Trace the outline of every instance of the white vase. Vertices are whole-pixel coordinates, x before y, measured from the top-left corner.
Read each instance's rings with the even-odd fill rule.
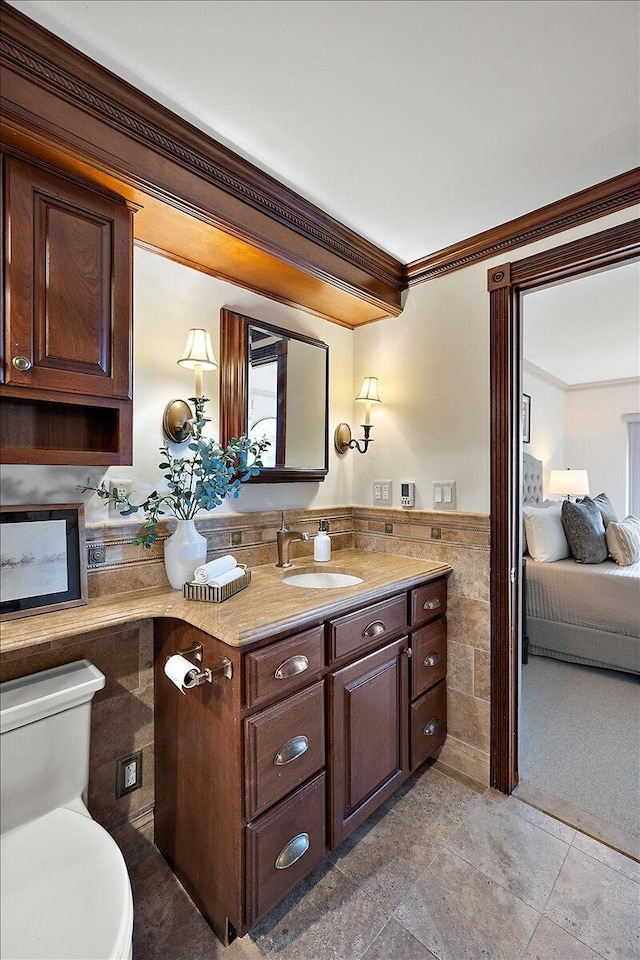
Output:
[[[175,532],[164,542],[164,559],[167,576],[171,585],[175,589],[182,589],[183,583],[193,580],[195,569],[206,562],[207,548],[207,539],[198,533],[193,519],[177,519]]]

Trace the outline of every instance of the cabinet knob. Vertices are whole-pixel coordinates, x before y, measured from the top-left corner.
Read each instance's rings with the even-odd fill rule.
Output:
[[[293,738],[283,745],[283,746],[276,755],[274,759],[274,765],[285,765],[297,759],[305,753],[309,747],[309,742],[307,736],[301,735]]]
[[[29,370],[32,366],[32,362],[26,357],[22,356],[17,356],[12,359],[12,364],[15,369],[21,372],[25,372]]]
[[[277,679],[286,679],[301,673],[307,670],[309,665],[308,657],[302,655],[295,655],[286,660],[275,670],[274,677]]]
[[[439,730],[441,725],[439,720],[436,718],[431,718],[425,726],[423,732],[425,736],[432,736],[436,734]]]
[[[423,608],[425,610],[433,610],[438,608],[441,604],[440,599],[435,597],[429,599],[424,603]]]
[[[362,632],[362,636],[367,638],[374,637],[385,632],[386,628],[384,623],[380,620],[375,620],[367,625]]]
[[[275,861],[275,868],[281,870],[286,869],[296,863],[307,851],[310,845],[310,839],[308,833],[301,833],[292,839],[285,845]]]
[[[440,662],[440,656],[436,653],[432,651],[424,660],[424,665],[428,667],[432,667],[436,665]]]

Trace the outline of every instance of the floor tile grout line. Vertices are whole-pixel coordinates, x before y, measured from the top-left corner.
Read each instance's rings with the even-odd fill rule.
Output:
[[[611,864],[604,861],[581,849],[572,842],[571,846],[578,851],[601,865],[606,866],[627,879],[640,886],[640,879],[637,880]],[[624,857],[633,863],[638,863],[639,861],[607,846],[604,844],[600,844],[606,849],[618,854],[620,856]],[[580,834],[599,843],[601,842],[585,834]]]
[[[546,916],[545,912],[552,896],[556,888],[557,883],[570,851],[572,844],[567,844],[567,849],[563,858],[562,864],[561,864],[551,889],[547,897],[544,905],[541,911],[542,915]]]
[[[494,884],[504,890],[528,908],[541,915],[544,915],[538,908],[533,906],[500,881],[488,875],[481,868],[467,860],[459,853],[453,849],[447,848],[447,852],[458,859],[481,875],[486,880]],[[554,887],[557,880],[557,876],[554,882]]]
[[[375,934],[373,938],[368,944],[362,954],[358,955],[354,960],[360,960],[371,946],[376,938],[378,937],[393,915],[393,911],[391,911],[384,922],[381,928]],[[357,882],[343,870],[342,870],[338,864],[332,863],[333,869],[337,870],[355,890],[359,890],[359,886]],[[387,912],[388,908],[381,904],[377,898],[372,897],[381,910]]]
[[[555,921],[548,917],[544,917],[547,921],[577,941],[582,946],[589,950],[596,956],[602,960],[606,960],[604,955],[584,941],[584,940],[567,930]]]
[[[517,800],[529,809],[537,810],[541,815],[546,816],[553,820],[556,823],[560,824],[570,830],[571,830],[573,835],[571,841],[562,840],[570,845],[571,845],[577,831],[575,827],[572,827],[546,813],[535,808],[516,797],[513,798]],[[530,823],[557,839],[563,840],[558,836],[541,824],[533,821],[524,815],[519,813],[517,808],[513,808],[513,814]],[[513,796],[512,794],[508,796]]]

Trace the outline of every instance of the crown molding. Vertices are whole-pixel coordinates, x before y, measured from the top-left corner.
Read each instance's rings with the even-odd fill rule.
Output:
[[[0,63],[4,69],[75,107],[87,117],[97,120],[147,148],[164,161],[173,161],[179,168],[199,177],[245,205],[257,211],[345,263],[357,280],[349,285],[363,290],[365,298],[378,303],[394,301],[391,312],[398,313],[402,273],[402,263],[272,177],[19,12],[1,0],[2,33],[0,39]],[[6,93],[2,100],[3,115],[10,119],[22,112]],[[257,234],[250,239],[261,249],[274,250],[278,243]],[[114,167],[127,174],[126,158],[114,156]],[[176,205],[184,202],[176,192]],[[299,256],[296,265],[307,266]],[[86,144],[90,155],[92,145],[90,141]],[[379,287],[390,289],[379,294]]]
[[[611,387],[640,386],[640,377],[627,377],[625,378],[619,378],[597,381],[590,381],[579,383],[571,384],[566,387],[567,392],[583,390],[598,389]]]
[[[530,213],[466,239],[406,265],[403,274],[403,287],[410,287],[472,265],[512,249],[518,248],[631,206],[640,202],[640,166],[610,179],[540,208]]]
[[[523,361],[523,370],[535,378],[559,389],[565,391],[570,387],[567,383],[525,358]]]

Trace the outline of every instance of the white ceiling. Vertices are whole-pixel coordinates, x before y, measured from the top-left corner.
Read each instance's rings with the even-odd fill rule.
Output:
[[[632,0],[306,0],[10,0],[12,5],[284,183],[406,263],[635,167],[639,160],[639,4]]]
[[[640,264],[636,262],[579,278],[525,295],[523,302],[524,343],[523,352],[525,359],[568,386],[640,376]]]

